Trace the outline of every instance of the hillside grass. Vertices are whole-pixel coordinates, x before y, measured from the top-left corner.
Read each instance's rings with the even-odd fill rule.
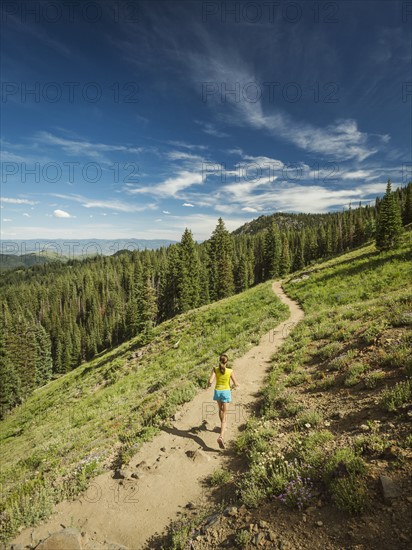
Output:
[[[269,499],[278,499],[281,503],[300,509],[315,504],[319,498],[350,514],[358,514],[368,510],[372,499],[377,497],[375,480],[369,475],[369,460],[383,456],[386,449],[399,458],[390,466],[395,469],[403,466],[412,445],[410,434],[410,417],[412,408],[412,256],[410,234],[405,233],[402,244],[396,250],[378,254],[374,245],[370,244],[305,270],[309,276],[305,278],[295,273],[282,283],[286,293],[301,304],[306,316],[294,329],[273,359],[272,370],[266,381],[258,415],[251,417],[236,444],[239,454],[247,456],[248,468],[238,483],[238,494],[245,504],[255,508]],[[365,410],[370,419],[365,423]]]
[[[55,503],[78,494],[87,488],[90,479],[109,468],[119,467],[130,460],[143,441],[151,438],[163,423],[168,421],[179,405],[192,399],[199,389],[205,386],[211,367],[216,363],[218,354],[227,351],[231,360],[258,343],[260,337],[289,316],[288,309],[274,294],[268,281],[240,294],[186,313],[155,327],[150,343],[144,345],[138,337],[104,353],[34,392],[27,401],[9,414],[0,424],[0,439],[3,465],[0,476],[2,490],[0,507],[1,527],[1,540],[5,542],[15,535],[20,527],[33,525],[49,516]]]

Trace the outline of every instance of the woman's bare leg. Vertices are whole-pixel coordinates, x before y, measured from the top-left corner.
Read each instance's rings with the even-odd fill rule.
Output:
[[[223,420],[223,402],[219,401],[218,402],[219,412],[219,416],[221,423]]]
[[[224,432],[226,428],[226,424],[227,412],[228,405],[229,404],[221,402],[223,403],[220,403],[220,409],[219,414],[221,421],[221,426],[220,437],[223,439]]]

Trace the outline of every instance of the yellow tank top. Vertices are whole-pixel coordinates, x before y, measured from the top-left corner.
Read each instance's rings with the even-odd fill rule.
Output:
[[[230,390],[230,376],[231,378],[232,369],[227,367],[226,366],[225,372],[226,373],[222,374],[219,367],[215,367],[216,380],[216,384],[215,389],[218,390]]]

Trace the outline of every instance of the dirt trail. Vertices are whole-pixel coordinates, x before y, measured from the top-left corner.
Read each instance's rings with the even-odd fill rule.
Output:
[[[204,490],[200,481],[222,466],[230,450],[220,450],[217,443],[219,421],[216,404],[212,401],[213,389],[199,391],[192,401],[183,405],[172,428],[167,428],[151,441],[144,444],[125,469],[140,476],[120,481],[112,478],[113,472],[107,472],[95,478],[86,494],[74,501],[65,501],[56,506],[54,514],[48,521],[38,527],[25,529],[14,542],[26,545],[45,538],[52,532],[61,530],[62,526],[73,526],[86,533],[82,548],[97,550],[103,547],[104,541],[115,541],[135,550],[143,547],[148,539],[167,528],[170,522],[178,518],[177,512],[190,501],[201,502]],[[229,442],[237,436],[239,428],[246,420],[249,413],[248,405],[254,402],[269,368],[272,356],[287,336],[293,326],[305,316],[301,308],[284,294],[280,282],[273,283],[273,290],[290,309],[290,317],[261,338],[260,343],[234,362],[233,366],[241,387],[233,392],[233,401],[230,406],[225,441]]]

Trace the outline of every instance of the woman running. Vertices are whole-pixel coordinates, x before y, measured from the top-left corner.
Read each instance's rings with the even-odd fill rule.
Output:
[[[231,402],[231,393],[230,380],[232,380],[235,388],[239,386],[232,369],[227,367],[228,357],[226,354],[221,354],[219,358],[219,366],[212,369],[208,383],[208,387],[211,387],[214,377],[216,377],[216,382],[213,400],[217,401],[219,409],[219,414],[221,425],[220,435],[217,441],[220,448],[224,449],[225,447],[223,437],[226,426],[226,422],[228,403]]]

